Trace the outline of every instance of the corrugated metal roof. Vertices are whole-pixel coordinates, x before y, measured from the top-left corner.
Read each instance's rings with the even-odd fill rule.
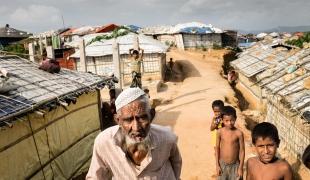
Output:
[[[72,94],[85,92],[98,86],[102,86],[105,81],[104,77],[88,73],[84,73],[63,69],[58,73],[52,74],[39,69],[37,64],[35,64],[25,59],[15,56],[9,56],[5,57],[0,57],[0,68],[3,68],[8,71],[11,75],[9,80],[17,86],[17,90],[12,90],[7,93],[0,96],[0,122],[5,119],[27,110],[31,111],[35,107],[57,99],[62,100],[66,96]]]

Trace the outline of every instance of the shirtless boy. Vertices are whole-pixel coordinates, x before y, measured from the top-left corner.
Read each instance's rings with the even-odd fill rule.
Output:
[[[252,132],[252,142],[255,147],[258,156],[248,159],[247,164],[247,180],[293,180],[292,170],[289,164],[285,160],[281,160],[275,156],[280,142],[277,129],[273,124],[267,122],[263,122],[255,126]]]
[[[236,111],[233,107],[229,106],[224,106],[222,110],[222,120],[224,127],[218,130],[217,135],[216,150],[216,168],[218,176],[218,180],[231,180],[242,179],[243,175],[243,167],[245,154],[244,141],[243,132],[238,129],[234,126],[237,117],[236,115]]]

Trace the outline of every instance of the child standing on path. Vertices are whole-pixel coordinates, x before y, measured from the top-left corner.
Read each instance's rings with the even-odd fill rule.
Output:
[[[245,154],[244,137],[242,132],[234,126],[236,121],[237,116],[236,115],[236,111],[233,107],[229,106],[224,106],[222,110],[222,119],[224,127],[218,130],[217,134],[216,149],[216,168],[218,176],[218,180],[233,180],[242,179],[243,175],[243,167]]]
[[[293,180],[292,170],[289,164],[285,160],[281,160],[275,156],[280,142],[277,129],[273,124],[267,122],[263,122],[255,126],[252,132],[252,142],[255,147],[258,156],[256,157],[249,158],[247,162],[247,180],[281,180]]]
[[[221,128],[222,128],[222,120],[221,113],[222,109],[224,106],[224,102],[221,100],[216,100],[212,102],[212,106],[213,114],[212,120],[210,128],[211,134],[211,143],[214,148],[214,154],[216,154],[216,140],[217,130]],[[215,174],[211,176],[214,177],[218,176]]]
[[[212,109],[214,114],[212,120],[210,128],[211,132],[211,142],[215,150],[216,142],[216,134],[218,129],[222,128],[222,122],[221,113],[222,109],[224,106],[224,102],[220,100],[216,100],[212,102]]]

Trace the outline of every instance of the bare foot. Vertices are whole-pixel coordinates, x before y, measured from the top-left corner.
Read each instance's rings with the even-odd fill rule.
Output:
[[[210,177],[213,178],[214,178],[214,179],[218,177],[216,176],[218,175],[214,174]]]

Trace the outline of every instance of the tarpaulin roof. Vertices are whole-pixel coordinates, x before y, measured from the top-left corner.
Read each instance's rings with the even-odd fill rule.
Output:
[[[263,38],[268,35],[265,33],[260,33],[255,36],[258,38]]]
[[[186,27],[184,28],[183,28],[177,31],[180,33],[185,33],[198,34],[213,33],[215,32],[209,27]]]
[[[279,33],[275,32],[273,32],[269,34],[271,37],[279,37]]]
[[[73,48],[78,48],[79,44],[83,38],[84,41],[86,45],[87,44],[94,38],[98,36],[104,35],[106,34],[110,34],[108,33],[94,33],[92,34],[88,34],[81,37],[78,37],[73,40],[74,41],[69,42],[65,42],[64,45],[66,46],[75,47]]]
[[[100,56],[111,55],[113,54],[112,47],[112,46],[115,40],[119,44],[120,54],[127,54],[129,53],[129,49],[133,48],[134,41],[136,36],[138,36],[139,43],[139,47],[143,49],[144,49],[144,53],[166,53],[168,47],[164,44],[159,41],[152,38],[144,35],[142,34],[129,33],[129,34],[112,39],[108,40],[98,41],[86,46],[85,50],[86,54],[86,56],[91,56],[96,57]],[[70,56],[74,58],[79,58],[80,56],[80,52],[79,50],[74,53],[74,54]]]
[[[217,28],[215,29],[211,24],[207,25],[199,22],[192,22],[188,23],[178,24],[174,26],[172,31],[175,33],[191,33],[196,34],[213,33],[222,33],[222,31],[221,30]]]
[[[132,31],[135,32],[137,32],[142,28],[134,25],[123,25]]]
[[[185,33],[197,34],[216,33],[223,33],[223,31],[221,29],[213,27],[210,23],[209,25],[197,22],[189,22],[191,23],[186,23],[178,24],[174,26],[159,26],[142,28],[139,32],[141,33],[148,34],[166,34]]]
[[[89,34],[95,32],[97,28],[100,28],[100,26],[84,26],[73,30],[72,33],[74,35],[84,35]]]
[[[96,28],[95,32],[97,33],[101,33],[110,32],[119,27],[118,25],[114,24],[109,24]]]

